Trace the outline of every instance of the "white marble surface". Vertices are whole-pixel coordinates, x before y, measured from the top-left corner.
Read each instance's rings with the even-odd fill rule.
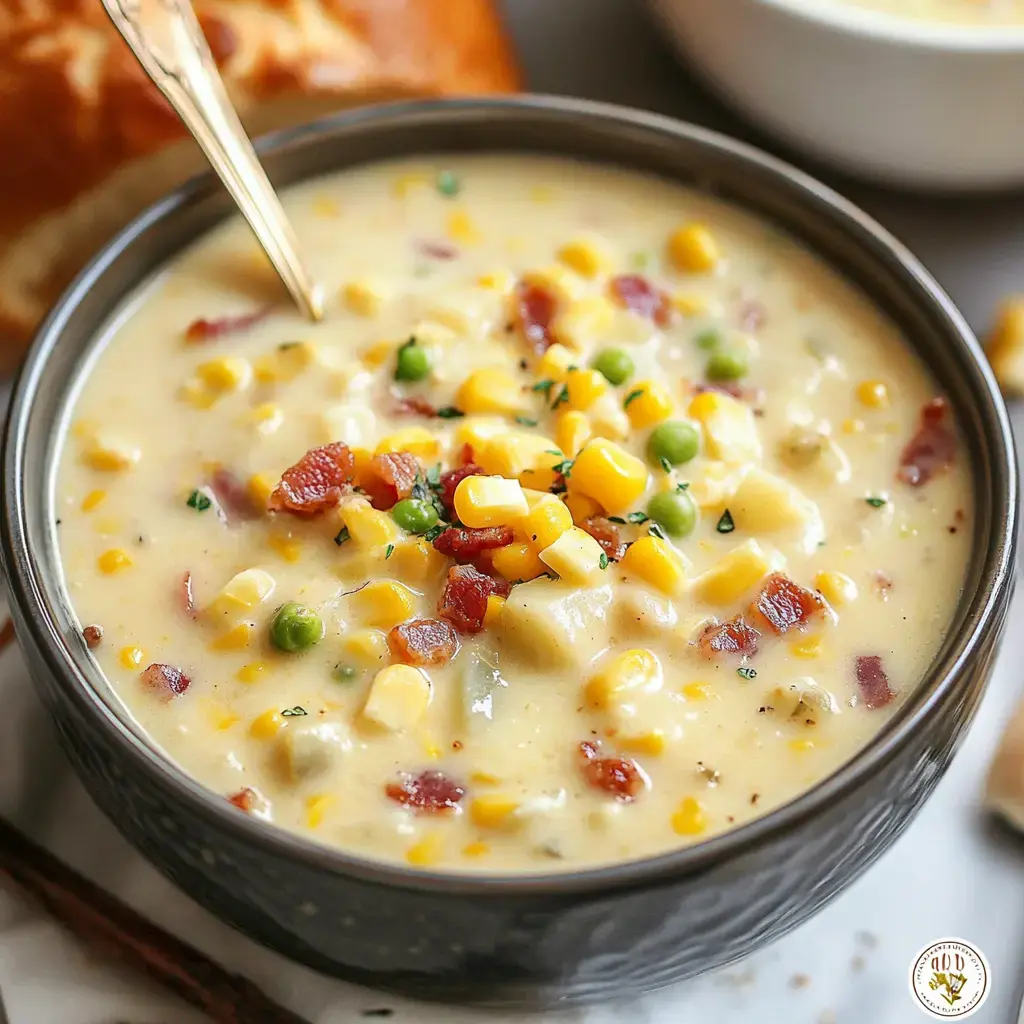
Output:
[[[868,874],[812,921],[742,965],[632,1004],[540,1017],[509,1016],[412,1004],[321,978],[250,943],[210,917],[166,883],[127,846],[93,807],[69,771],[28,682],[19,653],[9,650],[0,659],[0,809],[74,865],[150,916],[248,976],[316,1024],[350,1024],[367,1008],[393,1007],[393,1024],[776,1024],[910,1024],[927,1019],[912,1005],[906,984],[910,961],[919,948],[939,937],[959,936],[981,947],[992,965],[992,995],[974,1019],[979,1024],[1015,1024],[1018,987],[1024,980],[1024,843],[993,829],[979,810],[980,784],[1003,723],[1022,689],[1019,667],[1024,657],[1024,591],[1017,601],[997,669],[975,725],[945,780],[906,835]],[[520,44],[532,88],[645,106],[759,139],[700,92],[663,47],[634,0],[504,0],[511,26]],[[92,956],[12,893],[0,890],[0,985],[12,1024],[199,1024],[200,1015]],[[953,200],[900,196],[841,182],[840,187],[894,229],[924,258],[978,330],[983,329],[998,298],[1024,280],[1024,196]],[[1024,435],[1023,411],[1015,416],[1019,438]]]

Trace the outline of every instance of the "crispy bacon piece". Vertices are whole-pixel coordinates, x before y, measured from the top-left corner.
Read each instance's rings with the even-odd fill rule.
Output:
[[[619,528],[606,518],[599,516],[592,516],[584,520],[579,526],[597,541],[609,560],[616,561],[622,558],[626,550],[626,544],[621,538]]]
[[[409,665],[419,666],[447,664],[459,650],[459,637],[453,625],[447,619],[421,618],[400,624],[391,629],[387,638],[389,649],[395,658]]]
[[[360,475],[359,483],[376,509],[385,510],[392,508],[399,499],[407,497],[411,492],[418,476],[421,472],[421,466],[417,458],[407,451],[402,451],[374,456],[366,472]]]
[[[190,571],[186,571],[181,578],[179,586],[179,597],[182,609],[191,617],[196,617],[196,606],[194,598],[193,585],[193,578]]]
[[[240,520],[248,520],[258,517],[262,512],[253,500],[245,484],[230,470],[220,467],[214,471],[209,480],[209,486],[216,501],[221,518],[228,523]]]
[[[459,809],[459,803],[465,794],[465,788],[445,774],[439,771],[425,771],[417,775],[403,774],[399,782],[388,783],[384,790],[388,798],[408,808],[417,814],[449,814]]]
[[[431,418],[437,415],[437,407],[425,399],[419,396],[399,396],[395,407],[392,411],[394,415],[413,415]]]
[[[885,706],[894,698],[895,694],[891,687],[880,656],[873,655],[869,656],[857,656],[855,660],[855,673],[862,700],[869,709],[875,709]]]
[[[697,639],[697,645],[700,652],[705,658],[713,658],[723,655],[751,656],[756,652],[761,633],[746,623],[740,615],[733,619],[722,623],[708,625]]]
[[[141,674],[141,682],[160,697],[167,701],[184,694],[191,684],[191,679],[181,670],[173,666],[157,663],[152,663]]]
[[[582,773],[587,784],[594,788],[602,790],[623,802],[632,802],[643,787],[644,780],[634,760],[615,756],[599,758],[597,745],[589,740],[579,744],[579,751],[582,756]]]
[[[457,461],[460,468],[475,464],[475,454],[472,445],[468,443],[464,443],[460,451]],[[481,468],[480,473],[484,472]]]
[[[309,451],[285,473],[268,500],[268,508],[273,511],[290,513],[304,517],[314,516],[338,505],[342,496],[351,490],[354,468],[354,455],[344,443],[337,442]]]
[[[484,469],[472,462],[472,451],[470,448],[470,461],[466,462],[458,468],[450,470],[440,476],[440,500],[450,515],[454,513],[454,493],[458,484],[464,478],[475,475],[484,475]]]
[[[420,254],[431,259],[442,261],[456,260],[460,255],[460,251],[453,245],[445,241],[433,239],[425,239],[416,241],[415,248]]]
[[[653,320],[659,327],[668,327],[672,320],[672,307],[668,295],[640,274],[625,274],[613,277],[608,284],[612,298],[622,307],[641,316]]]
[[[764,625],[777,635],[782,635],[793,628],[803,629],[814,616],[822,614],[825,606],[821,596],[798,585],[781,572],[775,572],[767,577],[760,592],[751,606],[751,614],[755,622]]]
[[[238,36],[231,24],[209,13],[204,12],[197,14],[201,29],[216,63],[220,68],[237,51],[239,43]]]
[[[552,325],[558,311],[558,298],[553,292],[536,283],[530,282],[520,282],[515,291],[513,299],[513,323],[522,338],[536,354],[541,354],[555,342],[552,330]]]
[[[89,649],[94,649],[99,646],[103,639],[104,632],[103,628],[99,625],[89,625],[83,628],[83,637]]]
[[[449,569],[446,583],[439,601],[439,613],[441,617],[448,619],[460,633],[476,633],[482,630],[487,607],[487,599],[492,593],[506,598],[511,588],[506,581],[483,574],[470,565],[457,565]]]
[[[903,450],[897,475],[897,479],[911,486],[922,486],[934,476],[947,470],[952,464],[956,446],[954,433],[948,424],[948,403],[944,397],[936,397],[925,404],[921,412],[919,429]]]
[[[243,332],[254,326],[270,314],[270,306],[250,313],[209,319],[201,318],[192,322],[185,331],[185,340],[189,343],[201,343]]]
[[[509,526],[497,526],[480,528],[450,527],[438,535],[433,542],[434,548],[444,555],[454,559],[461,564],[472,563],[482,552],[506,546],[515,540],[515,530]]]
[[[246,813],[250,813],[254,808],[257,797],[256,791],[249,787],[245,787],[234,794],[227,797],[228,802]]]

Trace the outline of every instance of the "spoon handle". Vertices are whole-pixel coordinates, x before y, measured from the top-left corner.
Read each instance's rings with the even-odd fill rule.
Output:
[[[105,10],[151,80],[159,88],[194,137],[249,224],[297,306],[313,322],[323,317],[321,293],[299,256],[295,235],[230,101],[189,0],[102,0]]]

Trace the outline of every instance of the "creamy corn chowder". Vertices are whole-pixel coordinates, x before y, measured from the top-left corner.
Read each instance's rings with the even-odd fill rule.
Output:
[[[912,19],[946,22],[953,22],[979,26],[1018,25],[1024,23],[1024,0],[843,0],[860,6]]]
[[[638,857],[692,843],[760,815],[811,787],[867,743],[926,672],[957,601],[969,543],[970,487],[945,401],[890,325],[811,256],[764,224],[699,194],[635,174],[544,159],[493,157],[372,166],[294,188],[285,202],[332,302],[326,321],[312,328],[283,305],[245,227],[232,221],[186,251],[124,311],[86,380],[67,429],[56,492],[66,584],[94,657],[148,734],[189,772],[244,812],[370,857],[455,870],[551,871]]]

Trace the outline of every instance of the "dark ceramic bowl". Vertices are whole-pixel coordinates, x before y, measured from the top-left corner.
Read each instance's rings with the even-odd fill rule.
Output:
[[[626,997],[732,962],[792,929],[847,886],[897,839],[939,780],[981,697],[1011,592],[1018,481],[1006,412],[978,346],[958,312],[917,261],[878,225],[823,186],[780,162],[716,134],[663,118],[585,103],[527,98],[409,104],[358,111],[273,137],[261,147],[267,170],[279,186],[369,160],[442,151],[534,151],[619,164],[701,188],[755,213],[802,240],[872,298],[904,332],[953,402],[971,465],[976,504],[973,551],[958,610],[930,672],[886,727],[856,758],[805,795],[761,819],[689,848],[639,862],[554,876],[454,876],[368,861],[240,815],[169,762],[133,724],[89,659],[59,577],[52,478],[61,424],[96,341],[112,312],[152,271],[232,211],[225,193],[207,177],[188,185],[144,214],[101,253],[67,292],[40,332],[14,394],[4,448],[3,550],[18,635],[69,756],[97,803],[136,846],[191,897],[253,938],[319,970],[428,998],[526,1005]]]

